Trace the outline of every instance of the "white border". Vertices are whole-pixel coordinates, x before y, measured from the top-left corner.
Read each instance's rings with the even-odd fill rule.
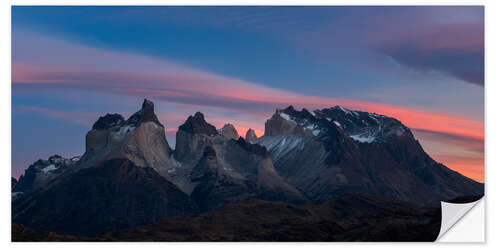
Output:
[[[475,204],[474,207],[470,210],[453,225],[448,231],[438,238],[437,242],[446,242],[475,243],[481,243],[485,241],[484,234],[484,222],[485,224],[484,215],[485,208],[484,203],[484,198]]]
[[[408,1],[401,0],[379,1],[366,1],[353,0],[349,1],[317,0],[304,1],[246,0],[149,0],[142,1],[130,0],[85,1],[80,0],[66,1],[62,0],[32,1],[21,0],[13,1],[3,1],[1,14],[3,21],[1,26],[4,37],[1,41],[3,51],[2,55],[3,82],[0,86],[0,108],[3,119],[0,123],[1,143],[1,167],[3,179],[1,196],[2,206],[0,206],[1,227],[0,238],[5,247],[48,249],[72,247],[78,249],[85,249],[89,247],[100,249],[111,247],[119,247],[123,249],[129,249],[137,247],[148,247],[160,249],[171,247],[186,249],[233,249],[237,247],[241,249],[272,248],[301,249],[305,247],[314,249],[340,247],[344,249],[361,248],[377,249],[400,248],[445,247],[453,247],[453,249],[468,249],[479,246],[484,247],[499,247],[499,241],[498,232],[493,229],[497,224],[499,207],[497,195],[490,195],[496,190],[500,190],[497,170],[499,166],[498,155],[500,136],[500,125],[498,116],[500,105],[500,98],[498,70],[499,65],[498,61],[499,51],[500,41],[498,32],[500,11],[498,0],[483,1],[457,0],[453,1],[447,0],[434,1],[430,0]],[[484,201],[487,206],[486,237],[487,244],[450,244],[428,243],[302,243],[173,243],[164,244],[156,243],[114,243],[110,244],[100,243],[10,243],[10,165],[11,124],[10,120],[11,106],[10,77],[10,52],[11,5],[485,5],[486,21],[486,60],[485,113],[486,150],[485,171],[486,192],[490,198]]]

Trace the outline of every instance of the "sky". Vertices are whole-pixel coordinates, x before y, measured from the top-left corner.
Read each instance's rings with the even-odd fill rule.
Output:
[[[339,105],[352,109],[373,112],[397,118],[411,129],[428,154],[437,161],[475,180],[484,181],[484,8],[475,6],[367,7],[360,6],[300,7],[153,7],[133,7],[117,6],[85,7],[13,6],[12,11],[12,175],[17,178],[37,159],[45,159],[54,154],[70,157],[83,154],[85,150],[85,136],[99,116],[109,113],[119,113],[127,117],[139,109],[144,98],[154,100],[156,112],[165,129],[169,145],[175,148],[175,132],[188,116],[200,110],[207,120],[218,128],[231,122],[243,137],[249,127],[259,135],[264,134],[264,123],[277,109],[292,105],[296,108],[311,110]]]

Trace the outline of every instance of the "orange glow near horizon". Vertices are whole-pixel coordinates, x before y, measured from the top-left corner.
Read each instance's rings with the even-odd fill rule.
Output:
[[[257,137],[260,137],[264,135],[264,131],[260,129],[256,129],[255,127],[252,127],[237,125],[233,122],[229,122],[230,124],[234,125],[233,126],[236,130],[239,136],[245,138],[247,131],[251,128],[254,130]],[[214,125],[218,129],[222,128],[224,125],[225,124],[229,123],[226,120],[226,122],[214,122],[213,126]]]
[[[436,154],[431,156],[438,162],[442,162],[446,166],[451,169],[457,171],[466,176],[479,182],[484,183],[484,158],[482,157],[474,158],[476,157],[458,157],[450,155],[440,155]]]
[[[409,127],[417,129],[424,129],[437,132],[443,132],[471,138],[484,139],[484,126],[482,122],[473,121],[452,115],[426,111],[400,106],[371,102],[367,102],[355,100],[301,95],[288,91],[270,88],[246,82],[236,79],[228,79],[220,77],[224,81],[207,84],[197,84],[188,81],[192,79],[199,80],[207,79],[213,81],[214,76],[196,76],[149,74],[129,72],[96,71],[88,70],[69,70],[49,68],[42,66],[19,63],[13,63],[12,72],[12,82],[20,84],[25,83],[42,83],[46,82],[59,83],[70,83],[64,85],[80,85],[84,86],[88,83],[88,79],[80,80],[81,75],[91,75],[97,78],[102,77],[102,81],[123,81],[125,85],[123,89],[117,88],[113,90],[123,94],[132,94],[136,96],[148,96],[186,98],[194,96],[181,91],[195,91],[201,92],[194,95],[207,94],[214,98],[230,98],[242,101],[273,104],[277,108],[285,104],[293,104],[308,108],[319,108],[340,105],[350,108],[359,109],[397,118]],[[172,89],[168,90],[158,88],[163,84],[152,84],[151,88],[141,88],[130,82],[137,79],[138,83],[142,79],[148,82],[152,81],[160,83],[165,82],[164,86]],[[168,83],[173,80],[181,83],[183,85]],[[226,107],[230,109],[239,107]],[[232,85],[229,89],[227,85]],[[201,98],[205,96],[195,96]]]

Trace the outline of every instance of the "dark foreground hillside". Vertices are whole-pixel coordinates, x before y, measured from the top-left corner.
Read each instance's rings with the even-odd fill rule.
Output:
[[[65,236],[46,232],[36,232],[17,224],[13,224],[12,241],[19,241],[434,241],[439,233],[441,216],[439,207],[425,207],[405,202],[395,201],[389,198],[366,195],[358,195],[348,194],[336,199],[328,201],[320,205],[295,205],[279,202],[272,202],[253,199],[249,199],[234,203],[228,204],[214,211],[192,216],[183,216],[164,219],[158,223],[121,231],[105,233],[92,238],[82,237]]]

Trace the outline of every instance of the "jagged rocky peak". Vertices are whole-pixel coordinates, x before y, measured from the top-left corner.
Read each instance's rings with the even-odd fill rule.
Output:
[[[144,98],[141,109],[133,114],[124,122],[117,126],[102,130],[90,130],[86,136],[86,150],[79,165],[83,168],[86,168],[98,165],[107,160],[120,158],[131,160],[136,165],[142,167],[150,167],[158,171],[161,176],[168,176],[168,171],[172,165],[170,158],[171,149],[166,140],[164,127],[159,121],[154,112],[154,103]]]
[[[157,131],[163,131],[163,126],[159,121],[154,111],[154,103],[147,99],[144,99],[141,109],[133,114],[125,122],[123,118],[120,114],[107,114],[99,119],[94,125],[92,130],[87,134],[86,141],[86,152],[89,153],[100,151],[107,147],[114,146],[135,134],[135,130],[141,128],[150,131],[146,134],[165,133]],[[142,128],[141,124],[145,124],[151,122],[155,128]]]
[[[314,120],[314,116],[306,109],[304,107],[301,111],[295,110],[295,108],[291,105],[285,109],[280,111],[281,116],[287,115],[291,120],[301,123],[303,123],[308,120]]]
[[[126,126],[133,127],[138,127],[142,123],[149,122],[153,122],[162,127],[163,126],[159,121],[154,111],[154,103],[148,99],[144,99],[141,109],[128,118],[130,119],[125,120],[121,114],[113,113],[115,114],[109,114],[109,113],[104,116],[99,117],[99,119],[93,124],[92,129],[95,130],[106,130],[115,127],[122,127]]]
[[[204,116],[201,112],[197,112],[193,115],[188,117],[186,121],[179,128],[176,134],[176,143],[174,156],[177,161],[184,162],[189,162],[189,164],[195,164],[202,155],[205,146],[221,143],[228,140],[224,136],[220,135],[216,128],[205,120]]]
[[[283,110],[277,109],[276,111],[271,118],[266,121],[265,126],[265,136],[272,136],[281,135],[286,133],[292,130],[296,125],[296,124],[292,117],[290,117],[290,112],[284,112],[287,110],[289,111],[294,110],[293,106],[289,106],[287,109]]]
[[[64,170],[73,166],[79,161],[80,157],[76,156],[68,159],[56,154],[51,156],[46,160],[40,159],[31,164],[20,177],[17,183],[13,189],[13,192],[28,192],[40,188],[44,186],[55,176],[63,172]]]
[[[137,126],[141,123],[149,122],[153,122],[162,127],[164,126],[159,122],[159,121],[155,113],[154,112],[154,103],[148,99],[144,99],[141,110],[138,111],[131,116],[126,122],[127,125],[132,125]]]
[[[65,159],[61,156],[56,154],[54,155],[49,157],[48,160],[50,163],[57,164],[63,163],[63,162],[68,159]]]
[[[265,136],[290,135],[294,134],[299,135],[318,136],[322,132],[321,127],[318,123],[318,119],[305,108],[299,111],[291,105],[285,109],[277,109],[274,115],[270,119],[266,121],[265,128]]]
[[[238,139],[239,136],[237,131],[233,125],[229,123],[226,123],[220,130],[219,128],[219,133],[226,138],[231,139]]]
[[[335,105],[337,106],[332,107],[332,109],[339,110],[340,110],[345,113],[349,113],[349,114],[353,111],[349,109],[340,105]]]
[[[51,156],[46,160],[40,159],[33,163],[30,167],[41,171],[45,173],[49,173],[63,166],[69,166],[75,163],[79,160],[78,156],[73,157],[69,159],[63,157],[59,155],[56,154]]]
[[[258,138],[256,135],[254,130],[250,128],[249,128],[247,132],[246,133],[245,139],[249,142],[252,143],[256,142]]]
[[[109,113],[104,116],[99,117],[99,119],[93,124],[92,129],[97,130],[104,130],[115,126],[119,126],[123,124],[125,120],[124,119],[122,115],[118,114],[109,114]]]
[[[254,144],[250,143],[241,137],[240,136],[238,140],[235,140],[236,144],[238,145],[247,151],[252,154],[258,155],[265,158],[270,156],[269,152],[267,151],[266,147],[262,146],[258,144]]]
[[[292,112],[296,111],[293,105],[289,105],[288,107],[282,110],[277,110],[277,111]]]
[[[196,112],[194,116],[189,116],[185,123],[180,126],[179,130],[193,134],[204,134],[209,136],[213,136],[218,134],[216,128],[212,125],[206,122],[204,118],[204,115],[200,112]]]

